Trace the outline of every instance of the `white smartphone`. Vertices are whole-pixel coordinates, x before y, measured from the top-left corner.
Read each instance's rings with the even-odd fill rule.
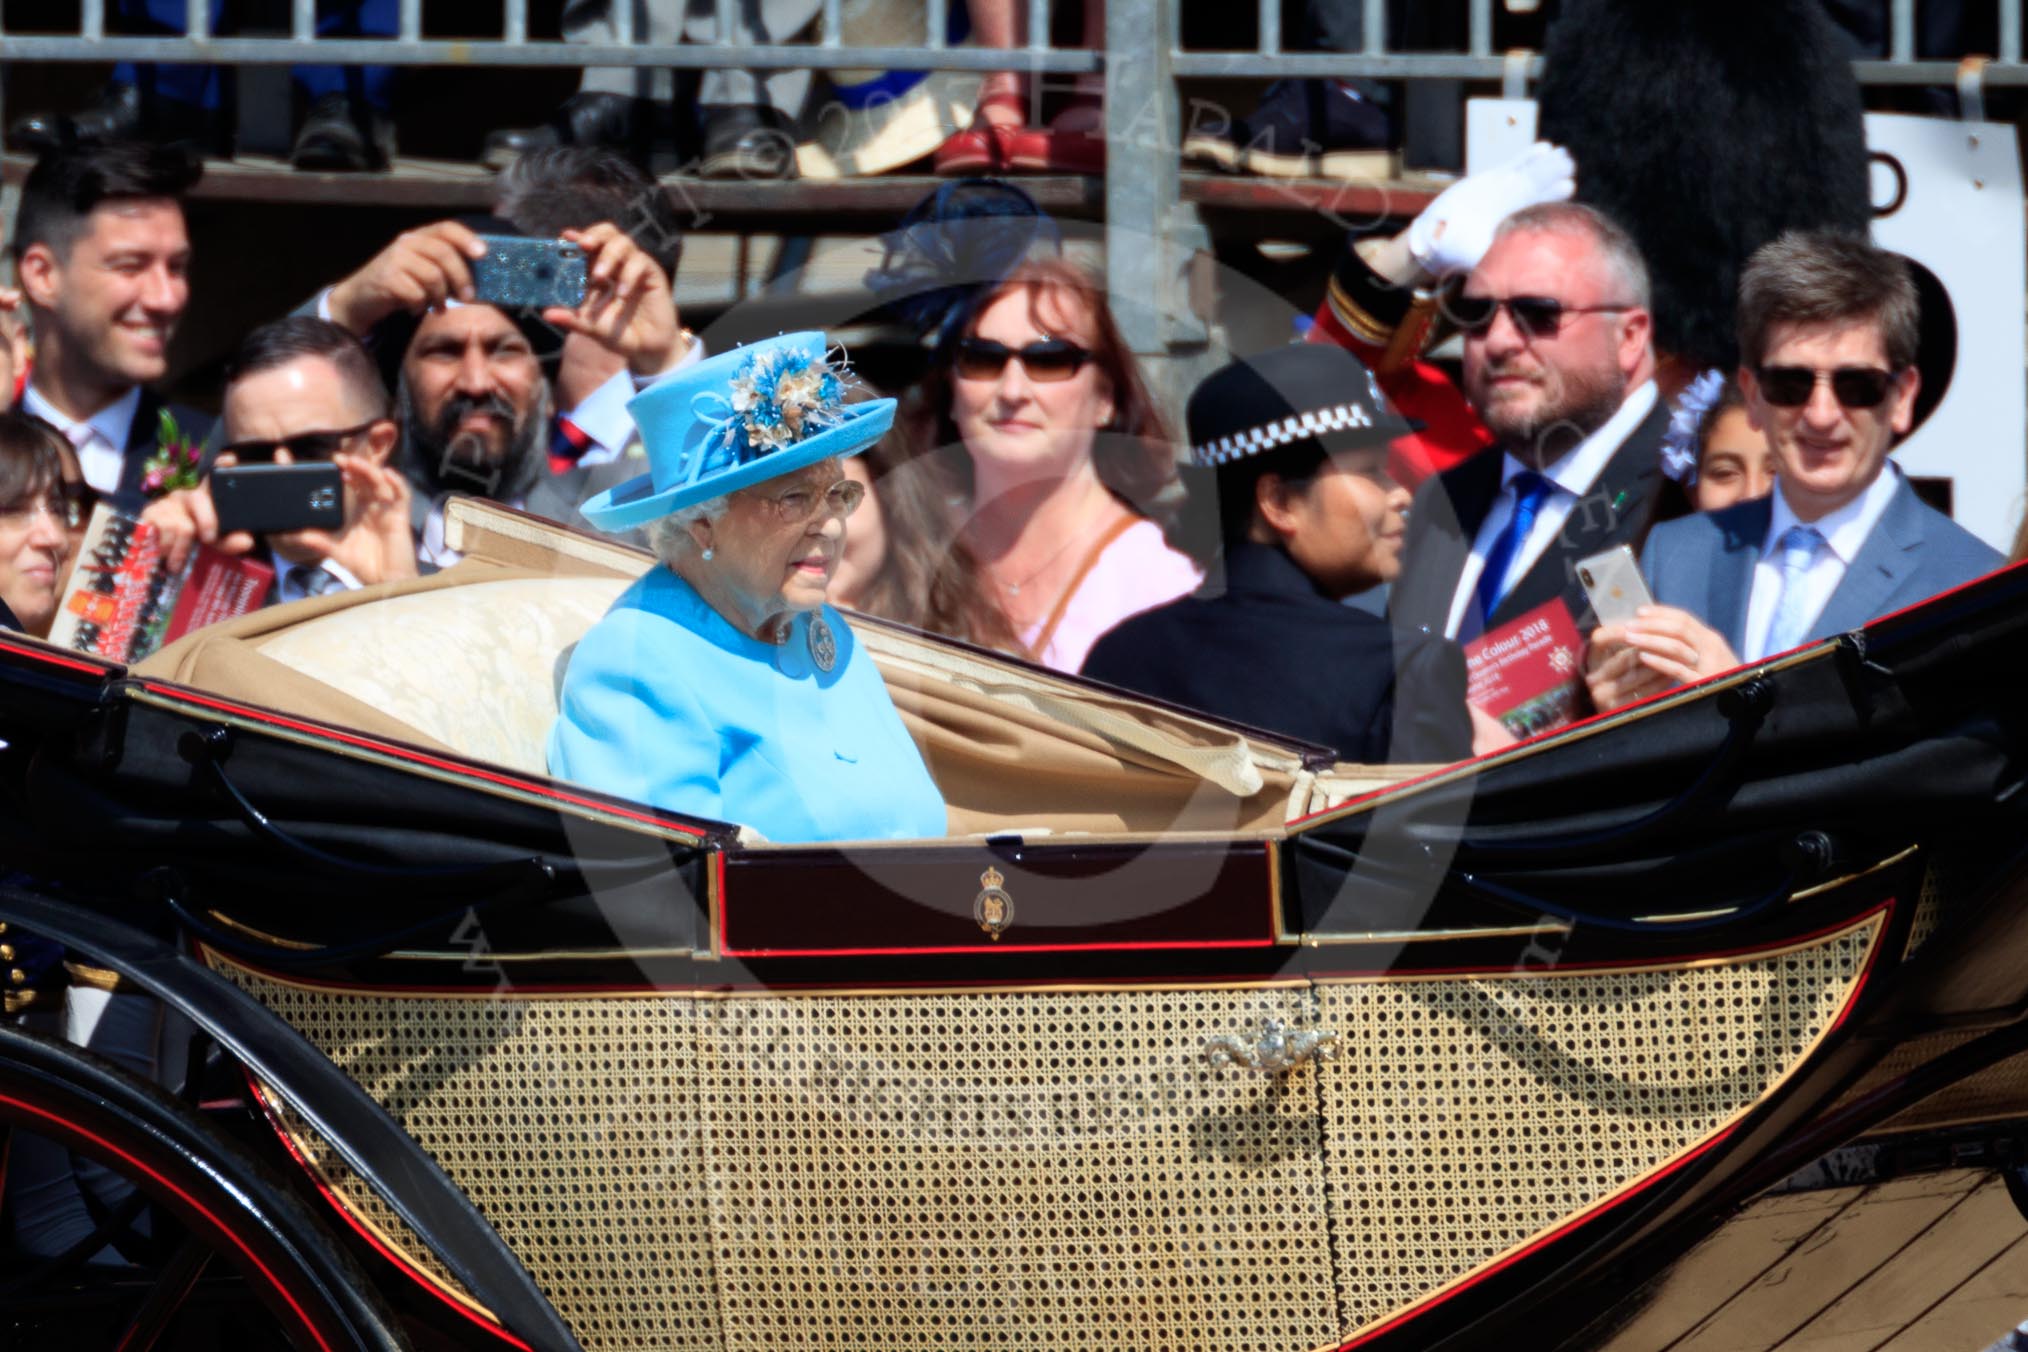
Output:
[[[1577,565],[1577,575],[1600,625],[1605,626],[1623,624],[1634,619],[1637,608],[1654,602],[1632,551],[1626,544],[1583,559]]]

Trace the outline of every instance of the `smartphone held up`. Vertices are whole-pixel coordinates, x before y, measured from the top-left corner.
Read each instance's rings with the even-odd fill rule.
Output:
[[[587,286],[587,264],[583,248],[562,239],[533,239],[511,236],[481,235],[486,253],[470,262],[475,302],[506,308],[539,311],[550,308],[575,309],[583,303]]]

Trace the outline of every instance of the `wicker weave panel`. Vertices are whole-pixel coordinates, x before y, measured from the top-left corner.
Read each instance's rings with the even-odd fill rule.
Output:
[[[1748,1109],[1809,1051],[1848,999],[1881,926],[1875,921],[1783,956],[1669,972],[1627,971],[1473,979],[1350,982],[1320,987],[1320,1023],[1340,1033],[1346,1053],[1321,1076],[1329,1178],[1346,1211],[1338,1226],[1338,1284],[1350,1334],[1437,1292],[1672,1161]]]
[[[679,998],[645,1000],[367,997],[274,983],[214,959],[215,963],[286,1019],[371,1092],[446,1169],[515,1251],[588,1348],[721,1348],[706,1212],[694,1192],[700,1168],[693,1071],[699,1034],[699,1003]],[[450,1289],[461,1288],[397,1216],[286,1108],[283,1118],[312,1163],[357,1216]]]
[[[1293,1349],[1324,1347],[1433,1293],[1669,1162],[1747,1109],[1809,1050],[1849,995],[1879,926],[1872,922],[1791,953],[1680,971],[1389,979],[1306,986],[704,998],[402,998],[294,987],[213,960],[298,1028],[394,1111],[502,1232],[590,1348],[860,1348]],[[1340,1034],[1340,1060],[1275,1076],[1205,1065],[1206,1039],[1253,1030],[1267,1016]],[[386,1208],[292,1119],[306,1152],[355,1213],[448,1281]]]
[[[1106,993],[1014,993],[886,999],[812,997],[732,1001],[701,1080],[729,1348],[933,1348],[1221,1349],[1306,1348],[1333,1341],[1336,1329],[1313,1071],[1277,1077],[1209,1070],[1201,1053],[1208,1037],[1245,1031],[1270,1014],[1307,1025],[1308,991],[1121,991]]]

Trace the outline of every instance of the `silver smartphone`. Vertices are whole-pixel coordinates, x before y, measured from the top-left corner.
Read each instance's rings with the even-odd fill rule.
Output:
[[[544,309],[552,307],[574,309],[583,302],[587,280],[586,258],[578,246],[559,239],[533,239],[492,235],[480,237],[487,248],[483,257],[469,261],[476,302],[508,308]]]
[[[1634,619],[1637,608],[1654,603],[1632,550],[1625,544],[1586,558],[1577,563],[1577,577],[1601,626],[1624,624]]]

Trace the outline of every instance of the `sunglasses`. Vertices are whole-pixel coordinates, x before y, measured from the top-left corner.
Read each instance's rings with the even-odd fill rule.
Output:
[[[1898,372],[1869,367],[1842,367],[1828,372],[1793,366],[1763,366],[1756,373],[1761,392],[1769,406],[1794,409],[1809,402],[1820,379],[1827,379],[1838,403],[1847,410],[1873,409],[1885,402],[1892,390]]]
[[[1489,331],[1502,309],[1507,313],[1518,330],[1530,337],[1548,337],[1557,334],[1566,316],[1623,312],[1636,307],[1623,304],[1573,306],[1551,297],[1523,296],[1499,298],[1458,294],[1450,297],[1442,304],[1445,313],[1465,334],[1477,336]]]
[[[222,453],[231,453],[239,464],[274,462],[278,451],[286,449],[294,463],[329,461],[342,451],[352,438],[389,419],[376,418],[349,428],[308,432],[282,439],[242,441],[222,447]]]
[[[826,516],[849,518],[864,499],[867,490],[865,483],[848,479],[837,482],[822,492],[806,488],[793,489],[767,500],[783,525],[798,525],[806,523],[821,509]]]
[[[998,378],[1010,360],[1018,359],[1028,380],[1045,383],[1063,381],[1074,377],[1093,354],[1082,346],[1059,339],[1048,339],[1015,349],[996,341],[967,337],[957,344],[954,365],[959,377],[971,380],[989,380]]]

